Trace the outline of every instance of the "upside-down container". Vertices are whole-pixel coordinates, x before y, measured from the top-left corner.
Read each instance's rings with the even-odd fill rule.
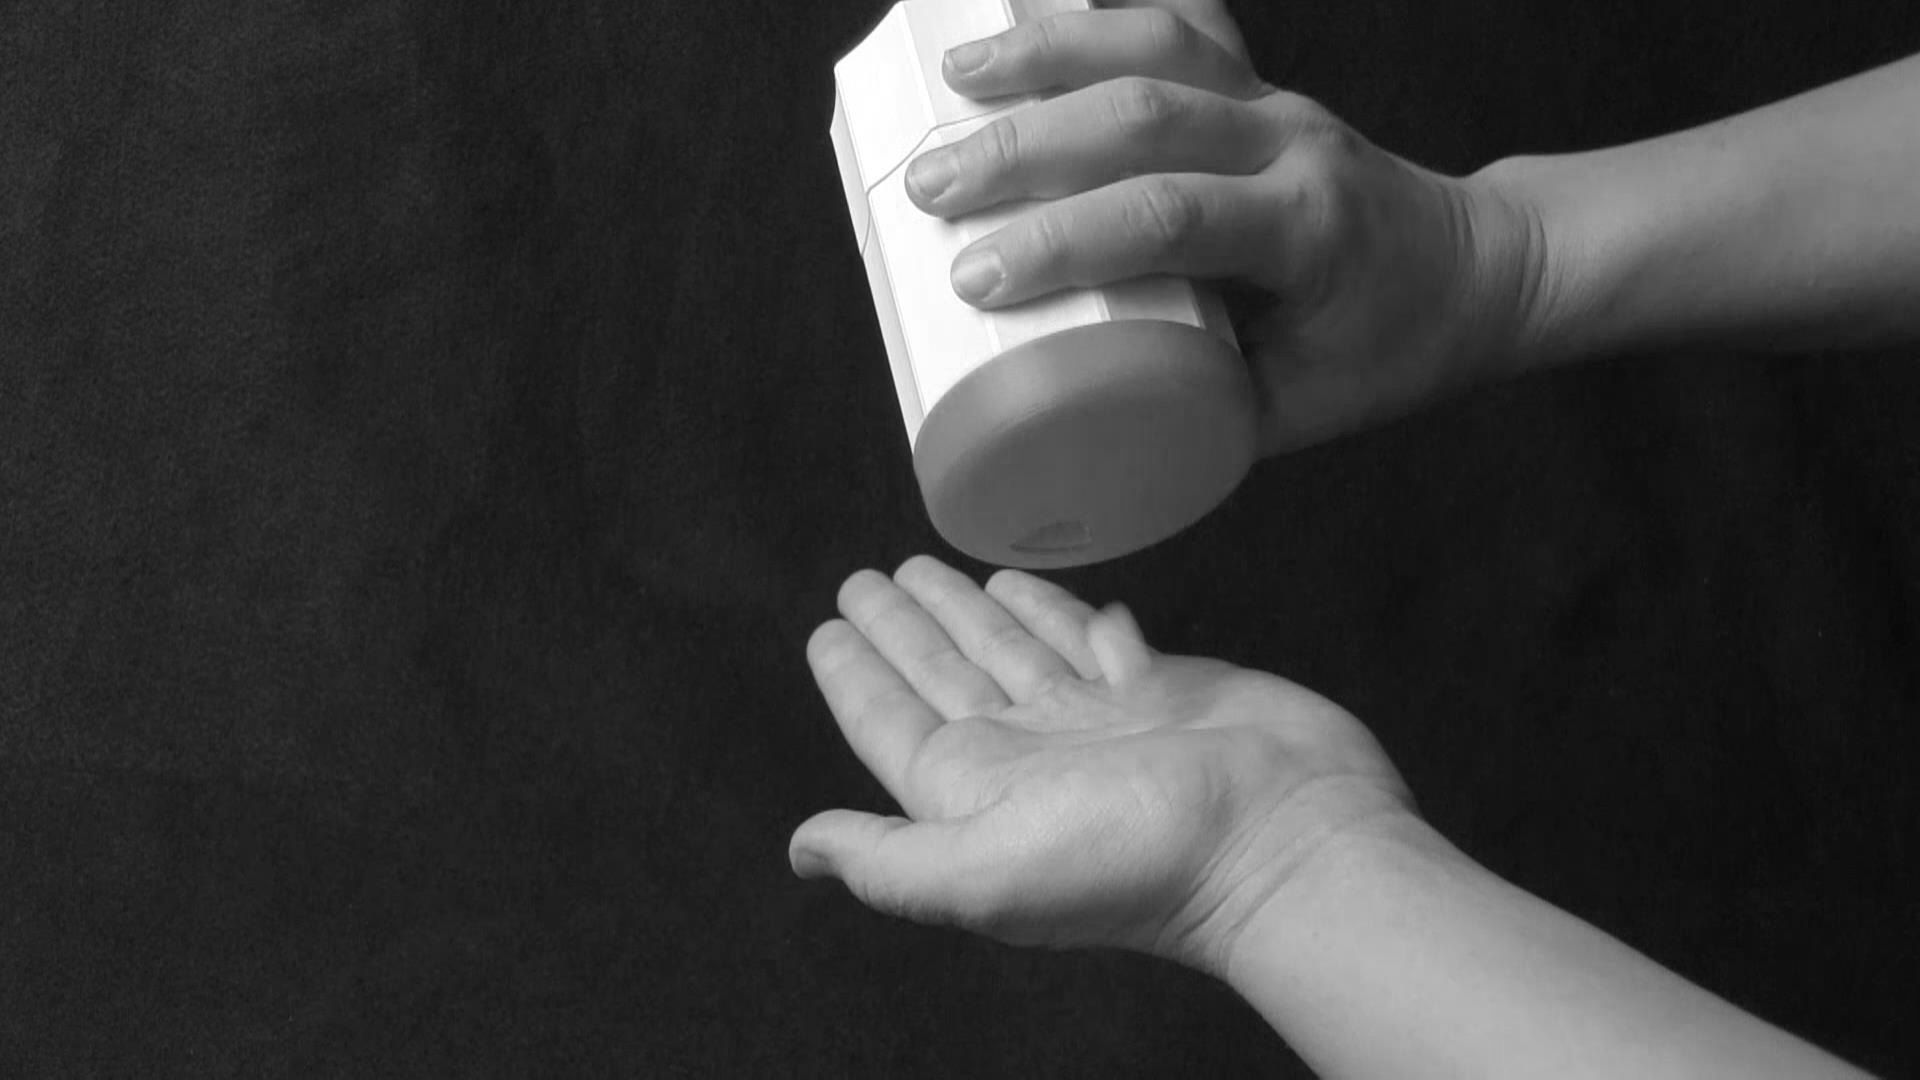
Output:
[[[1087,0],[901,0],[837,65],[832,138],[925,505],[936,531],[957,550],[987,563],[1028,568],[1058,568],[1102,561],[1158,543],[1199,520],[1235,491],[1255,457],[1255,412],[1250,381],[1223,303],[1201,283],[1162,274],[1058,293],[987,312],[958,298],[949,275],[956,254],[1038,204],[1032,201],[1007,204],[950,221],[925,213],[909,200],[903,181],[908,161],[930,148],[955,143],[998,118],[1049,96],[1034,94],[983,101],[966,99],[947,86],[940,71],[945,50],[1054,13],[1087,10]]]

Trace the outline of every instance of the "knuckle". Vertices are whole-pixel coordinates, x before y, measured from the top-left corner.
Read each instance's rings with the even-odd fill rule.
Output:
[[[1255,108],[1269,120],[1287,144],[1327,140],[1345,145],[1352,131],[1332,112],[1315,100],[1295,92],[1274,88],[1253,102]]]
[[[1028,21],[1020,22],[1000,38],[997,54],[1001,68],[1009,72],[1018,72],[1031,77],[1057,62],[1065,42],[1060,13]]]
[[[1115,125],[1121,133],[1136,139],[1152,139],[1178,122],[1181,102],[1165,83],[1142,77],[1130,77],[1116,81],[1109,99]]]
[[[1338,236],[1350,218],[1354,193],[1349,181],[1353,155],[1348,139],[1335,131],[1301,140],[1291,149],[1288,164],[1292,189],[1293,216],[1317,235],[1324,237]]]
[[[922,671],[930,674],[948,672],[960,673],[967,662],[953,645],[943,640],[922,644],[910,660]]]
[[[1137,196],[1127,204],[1127,225],[1132,234],[1148,240],[1164,254],[1180,253],[1190,246],[1202,223],[1204,212],[1197,195],[1167,177],[1156,177],[1139,187]]]
[[[1302,140],[1289,149],[1287,171],[1303,195],[1309,199],[1318,200],[1340,190],[1341,163],[1338,155],[1317,140]]]
[[[1328,116],[1327,110],[1316,101],[1306,95],[1280,88],[1274,88],[1261,99],[1262,106],[1280,117],[1297,121],[1311,122],[1323,119]]]
[[[995,627],[986,634],[980,644],[983,654],[990,655],[1004,654],[1015,651],[1026,635],[1024,630],[1015,624],[1008,622]]]
[[[1033,215],[1027,227],[1025,249],[1026,263],[1033,269],[1042,273],[1057,270],[1067,259],[1068,241],[1065,225],[1056,213],[1041,212]]]
[[[1328,115],[1311,127],[1302,140],[1302,144],[1323,174],[1329,177],[1336,177],[1359,158],[1366,145],[1358,132]]]
[[[1011,116],[1003,116],[991,122],[972,139],[976,167],[989,173],[1011,171],[1019,164],[1021,151],[1021,139],[1017,125]]]
[[[1176,53],[1191,45],[1194,28],[1182,18],[1167,8],[1152,7],[1141,9],[1143,28],[1152,51],[1159,55]]]
[[[1022,59],[1028,62],[1042,61],[1053,58],[1062,51],[1067,37],[1063,13],[1055,13],[1030,22],[1023,23],[1021,32],[1015,35],[1019,40],[1019,46],[1023,51]]]

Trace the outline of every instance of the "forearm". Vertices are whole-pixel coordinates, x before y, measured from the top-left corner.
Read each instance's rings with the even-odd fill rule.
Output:
[[[1474,177],[1538,211],[1542,270],[1519,346],[1522,361],[1548,363],[1696,339],[1761,348],[1849,347],[1920,338],[1920,55],[1719,122],[1643,142],[1585,153],[1504,159]]]
[[[1249,925],[1235,949],[1228,981],[1320,1075],[1330,1078],[1459,1075],[1481,1077],[1818,1077],[1863,1075],[1847,1065],[1685,981],[1600,931],[1496,878],[1417,823],[1393,837],[1351,845],[1323,861]]]

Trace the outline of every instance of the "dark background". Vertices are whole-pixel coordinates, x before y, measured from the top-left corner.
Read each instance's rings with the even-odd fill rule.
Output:
[[[819,808],[889,806],[841,741],[808,676],[802,646],[848,573],[929,550],[954,560],[925,522],[830,147],[831,65],[882,13],[882,3],[66,2],[0,3],[0,1072],[10,1076],[742,1075],[1302,1075],[1288,1051],[1220,984],[1130,954],[1029,952],[872,916],[836,886],[795,881],[784,860],[790,829]],[[1920,760],[1920,367],[1912,350],[1767,358],[1706,351],[1624,358],[1488,390],[1380,431],[1261,466],[1222,510],[1161,548],[1056,580],[1134,606],[1156,644],[1285,673],[1348,706],[1376,729],[1438,826],[1484,863],[1762,1015],[1875,1069],[1900,1074],[1920,1062],[1915,762]],[[1383,146],[1442,170],[1646,136],[1765,102],[1920,48],[1920,9],[1909,0],[1572,3],[1237,3],[1262,72],[1329,105]]]

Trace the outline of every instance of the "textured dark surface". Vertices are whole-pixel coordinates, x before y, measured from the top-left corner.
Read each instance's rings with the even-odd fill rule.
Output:
[[[537,1075],[1293,1075],[1298,1063],[1218,984],[1130,955],[1029,953],[870,916],[835,887],[794,882],[783,859],[790,828],[820,807],[886,807],[816,699],[801,647],[847,573],[940,549],[924,520],[828,141],[832,61],[880,14],[880,3],[69,2],[0,4],[0,1072],[10,1076]],[[1371,435],[1261,466],[1227,507],[1172,544],[1061,580],[1095,600],[1126,599],[1161,645],[1281,671],[1343,702],[1376,728],[1440,827],[1487,864],[1768,1017],[1888,1073],[1920,1064],[1915,763],[1920,760],[1920,368],[1912,351],[1856,356],[1659,355],[1496,388]],[[1909,2],[1381,2],[1238,5],[1268,77],[1320,98],[1384,145],[1437,168],[1618,141],[1744,108],[1920,47],[1920,9]]]

